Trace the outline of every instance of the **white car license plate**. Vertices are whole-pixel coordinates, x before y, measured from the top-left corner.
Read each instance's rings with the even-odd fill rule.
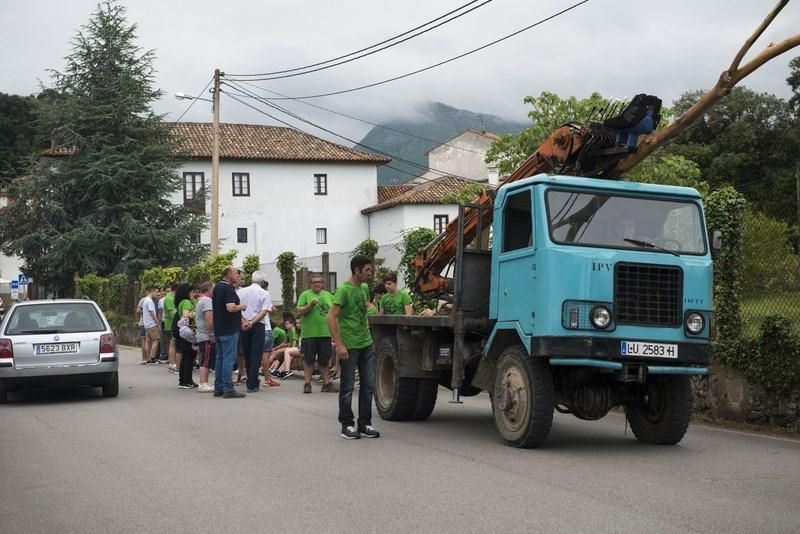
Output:
[[[651,343],[635,341],[621,341],[621,346],[620,350],[621,356],[636,356],[678,359],[678,346],[675,344]]]
[[[68,353],[78,353],[80,343],[76,342],[72,342],[70,343],[55,343],[37,344],[34,346],[36,354],[45,354]]]

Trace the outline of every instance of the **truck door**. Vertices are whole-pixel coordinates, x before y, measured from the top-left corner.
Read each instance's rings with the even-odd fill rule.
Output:
[[[499,237],[500,252],[498,256],[497,289],[498,321],[518,321],[521,328],[527,333],[532,333],[534,304],[533,284],[535,275],[535,248],[532,203],[532,194],[533,190],[529,188],[507,196],[502,214],[502,224]]]

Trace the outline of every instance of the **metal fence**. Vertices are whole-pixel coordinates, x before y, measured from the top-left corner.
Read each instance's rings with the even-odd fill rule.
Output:
[[[791,254],[779,259],[744,258],[742,269],[741,292],[741,311],[743,322],[743,333],[746,338],[754,338],[758,333],[762,322],[765,317],[772,315],[783,315],[790,323],[794,332],[800,335],[800,259],[797,255]]]

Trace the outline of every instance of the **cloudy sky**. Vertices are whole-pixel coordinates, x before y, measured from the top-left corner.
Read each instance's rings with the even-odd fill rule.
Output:
[[[591,0],[572,11],[488,49],[424,73],[375,88],[311,101],[316,104],[373,121],[413,116],[425,101],[439,101],[453,106],[525,121],[524,96],[547,91],[584,97],[597,90],[607,97],[623,98],[643,91],[660,96],[668,104],[686,90],[711,87],[746,38],[775,4],[775,0]],[[468,0],[359,0],[283,2],[242,0],[210,1],[126,0],[128,21],[138,24],[138,44],[157,53],[158,85],[166,94],[154,107],[174,121],[189,105],[172,97],[175,92],[198,94],[218,67],[225,73],[257,73],[293,68],[343,55],[403,32],[456,8]],[[558,12],[579,0],[493,0],[471,13],[415,39],[358,61],[305,76],[261,82],[262,86],[294,97],[347,89],[417,70],[477,47]],[[48,69],[62,69],[72,39],[97,6],[96,0],[3,0],[0,22],[0,92],[19,94],[37,93],[40,82],[49,83]],[[800,54],[798,49],[772,61],[743,82],[750,88],[787,97],[788,60]],[[335,131],[360,138],[370,127],[293,101],[284,106]],[[800,1],[791,2],[752,50],[761,50],[768,42],[782,40],[800,29]],[[223,121],[270,124],[274,121],[224,96],[221,107]],[[210,121],[210,104],[198,101],[183,120]],[[330,136],[306,127],[313,134]]]

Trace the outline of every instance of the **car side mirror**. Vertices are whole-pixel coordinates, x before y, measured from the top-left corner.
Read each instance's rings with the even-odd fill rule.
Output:
[[[723,243],[722,234],[721,230],[713,230],[711,237],[711,248],[712,254],[719,252],[722,248]]]

